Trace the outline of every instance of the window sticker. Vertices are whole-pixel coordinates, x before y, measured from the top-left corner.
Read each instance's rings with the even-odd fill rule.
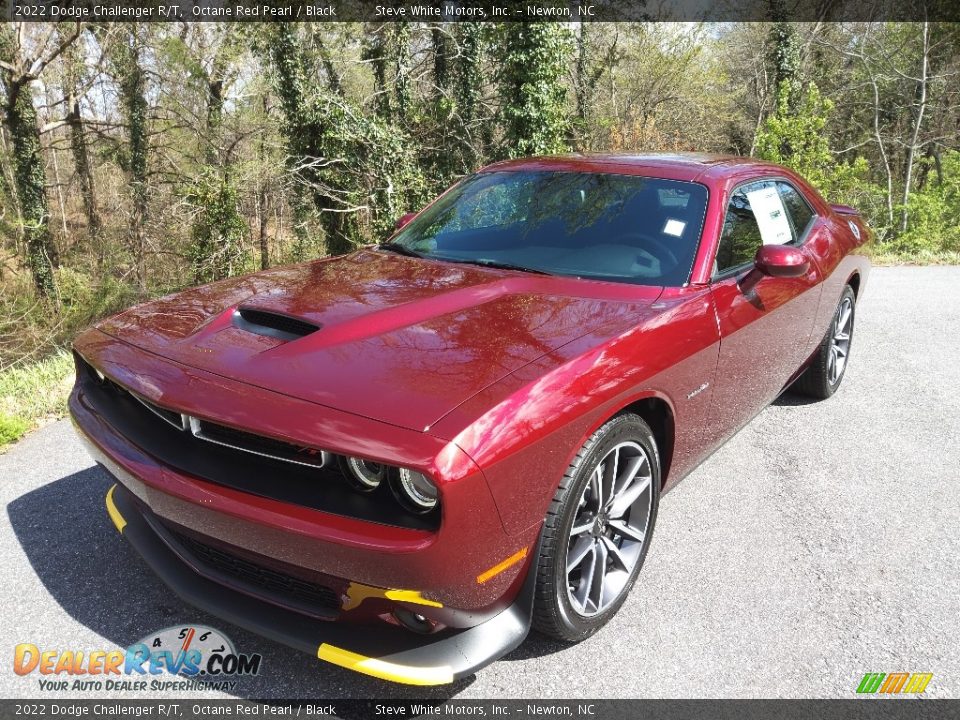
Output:
[[[663,229],[663,233],[677,237],[681,237],[685,228],[686,223],[682,221],[674,219],[668,219]]]
[[[772,186],[753,191],[747,193],[747,197],[759,227],[763,244],[785,244],[791,242],[793,238],[788,218],[780,195],[776,187]]]
[[[661,207],[672,207],[680,209],[686,208],[690,198],[690,193],[686,193],[672,188],[668,189],[660,188],[658,192],[659,203]]]

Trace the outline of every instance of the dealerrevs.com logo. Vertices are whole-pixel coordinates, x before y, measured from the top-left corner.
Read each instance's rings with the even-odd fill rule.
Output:
[[[79,650],[43,649],[32,643],[21,643],[15,647],[13,669],[20,676],[38,675],[39,689],[45,691],[128,691],[234,690],[238,677],[258,675],[262,662],[262,655],[238,653],[230,639],[221,631],[206,626],[188,625],[170,627],[147,636],[125,649],[83,651]]]

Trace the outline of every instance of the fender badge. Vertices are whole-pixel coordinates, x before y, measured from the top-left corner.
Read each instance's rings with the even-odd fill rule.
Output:
[[[691,392],[686,396],[688,400],[693,398],[701,393],[709,387],[709,383],[707,381]]]

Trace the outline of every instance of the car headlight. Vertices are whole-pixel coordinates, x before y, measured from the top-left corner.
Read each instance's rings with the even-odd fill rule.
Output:
[[[356,457],[342,457],[340,462],[342,472],[356,489],[366,492],[370,492],[378,488],[382,481],[388,476],[388,466]]]
[[[405,468],[400,468],[397,479],[394,484],[394,490],[401,503],[410,510],[417,513],[427,513],[437,505],[438,495],[436,485],[426,476],[422,473]]]

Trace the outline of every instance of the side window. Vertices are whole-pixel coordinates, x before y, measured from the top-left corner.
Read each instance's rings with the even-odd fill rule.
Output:
[[[785,207],[792,221],[796,239],[801,239],[815,216],[814,212],[801,194],[791,185],[785,182],[778,182],[778,188]]]
[[[771,189],[776,190],[773,183],[763,182],[742,186],[734,192],[727,209],[716,258],[715,271],[720,272],[752,262],[757,251],[764,242],[762,233],[751,203],[757,197],[756,192]]]

